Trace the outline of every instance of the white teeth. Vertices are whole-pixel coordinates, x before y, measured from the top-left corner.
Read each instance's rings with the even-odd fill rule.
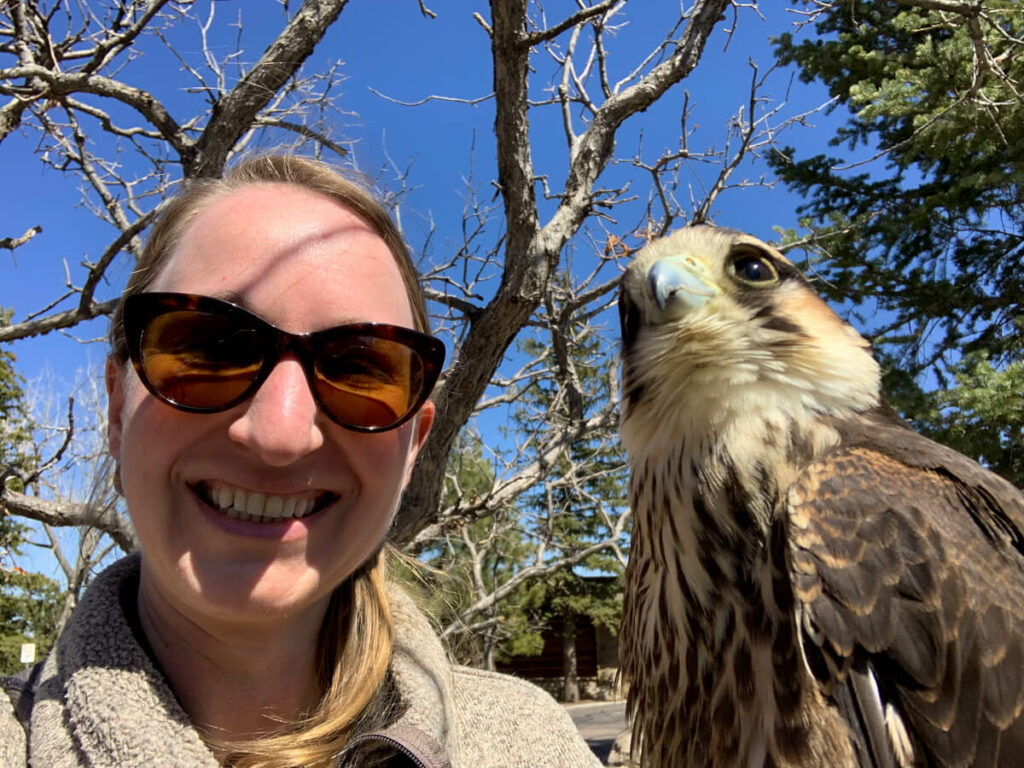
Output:
[[[315,505],[315,497],[306,496],[267,494],[219,484],[206,486],[206,496],[213,504],[230,517],[237,519],[261,522],[273,522],[293,517],[300,518],[309,514]]]
[[[214,497],[217,504],[222,509],[231,507],[234,499],[234,495],[232,491],[225,486],[221,486],[216,489],[216,494]]]
[[[256,492],[249,492],[245,509],[250,516],[257,517],[263,516],[266,502],[266,495]]]
[[[263,514],[269,517],[283,517],[282,512],[284,501],[283,497],[276,495],[266,496],[265,506]]]

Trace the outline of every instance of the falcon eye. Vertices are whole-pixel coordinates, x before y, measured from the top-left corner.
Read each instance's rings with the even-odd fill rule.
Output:
[[[762,255],[750,252],[744,252],[734,257],[729,265],[729,271],[737,280],[751,285],[760,286],[772,284],[778,281],[778,275],[774,267],[768,259]]]

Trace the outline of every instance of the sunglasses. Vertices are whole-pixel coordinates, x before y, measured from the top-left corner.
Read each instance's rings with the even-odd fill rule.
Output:
[[[144,386],[158,399],[180,411],[210,413],[228,410],[253,396],[285,353],[294,353],[301,362],[314,397],[327,416],[342,427],[359,432],[377,432],[393,429],[408,420],[427,399],[438,377],[446,353],[442,341],[411,329],[380,323],[349,324],[307,334],[289,334],[234,303],[206,296],[175,293],[140,293],[124,299],[123,318],[129,356]]]

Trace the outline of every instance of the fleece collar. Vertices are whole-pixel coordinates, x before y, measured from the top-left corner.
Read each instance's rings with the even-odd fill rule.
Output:
[[[90,585],[45,665],[37,688],[31,726],[31,763],[66,768],[84,765],[155,765],[188,768],[217,768],[218,763],[178,703],[164,677],[135,638],[120,606],[119,593],[126,580],[139,578],[140,555],[127,556],[104,571]],[[395,624],[395,647],[390,671],[399,700],[397,716],[389,726],[415,727],[435,740],[449,756],[453,766],[459,766],[457,720],[454,709],[452,670],[443,647],[424,616],[402,590],[393,586],[388,593]]]

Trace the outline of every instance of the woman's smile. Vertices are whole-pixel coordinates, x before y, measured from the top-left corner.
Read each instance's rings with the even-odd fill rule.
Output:
[[[338,497],[336,493],[310,491],[294,494],[284,494],[268,493],[250,490],[218,481],[204,481],[192,486],[193,490],[210,506],[233,518],[261,523],[278,522],[292,518],[301,519],[321,510],[331,503]]]

